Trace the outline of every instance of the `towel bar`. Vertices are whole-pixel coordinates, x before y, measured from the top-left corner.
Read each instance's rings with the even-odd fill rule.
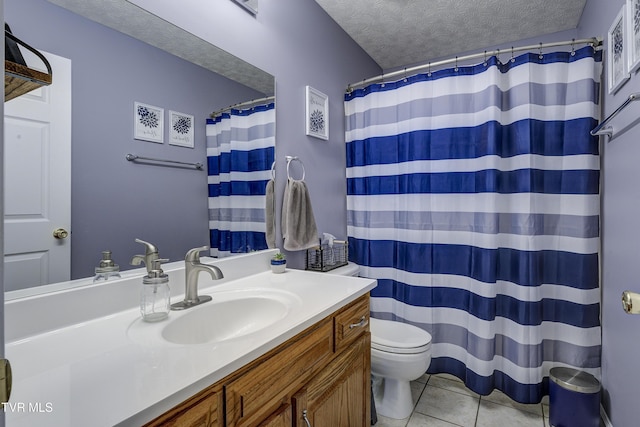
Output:
[[[131,161],[143,160],[162,163],[165,163],[181,165],[194,167],[195,169],[202,170],[203,168],[203,164],[198,162],[197,163],[177,161],[173,160],[153,158],[149,157],[145,157],[132,154],[126,154],[126,160]]]
[[[610,121],[625,108],[632,102],[640,99],[640,93],[632,93],[620,106],[598,125],[597,127],[590,131],[591,136],[602,135],[607,135],[611,138],[613,135],[613,126],[604,126]]]

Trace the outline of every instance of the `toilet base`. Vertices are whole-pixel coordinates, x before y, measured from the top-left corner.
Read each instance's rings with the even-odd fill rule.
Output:
[[[377,413],[388,418],[397,419],[405,419],[410,416],[414,408],[414,404],[411,392],[410,382],[398,380],[391,378],[383,378],[375,376],[373,384],[373,391]]]

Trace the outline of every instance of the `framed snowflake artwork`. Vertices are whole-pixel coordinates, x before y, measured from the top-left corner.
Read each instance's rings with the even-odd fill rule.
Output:
[[[321,139],[328,140],[329,136],[328,97],[321,92],[309,86],[306,86],[306,111],[305,115],[306,125],[306,135],[312,136]]]
[[[163,143],[164,139],[164,109],[134,101],[134,139],[149,141],[159,143]]]
[[[626,31],[627,24],[626,17],[626,10],[627,6],[625,3],[616,17],[607,33],[608,43],[607,61],[608,69],[608,90],[609,94],[615,93],[630,77],[628,69],[628,45]]]
[[[626,12],[627,16],[627,28],[628,60],[628,72],[631,73],[637,70],[640,66],[640,0],[627,0],[627,8]]]
[[[181,113],[169,110],[169,144],[192,148],[194,147],[194,116]]]

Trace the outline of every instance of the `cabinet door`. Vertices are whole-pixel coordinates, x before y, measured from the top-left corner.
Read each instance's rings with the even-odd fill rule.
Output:
[[[318,324],[319,326],[305,332],[306,335],[280,350],[279,354],[272,354],[266,359],[225,385],[226,419],[226,427],[254,427],[279,408],[283,402],[289,402],[292,394],[306,383],[316,372],[320,372],[333,355],[333,328],[332,319],[328,318]]]
[[[292,405],[282,405],[277,411],[261,423],[258,427],[292,427]]]
[[[147,427],[223,427],[220,408],[222,408],[221,401],[222,394],[219,387],[215,389],[210,390],[191,399],[176,407],[144,426]]]
[[[371,419],[370,408],[370,334],[367,332],[310,381],[302,392],[295,395],[293,399],[295,418],[294,427],[305,427],[309,425],[313,427],[363,427],[370,426]]]

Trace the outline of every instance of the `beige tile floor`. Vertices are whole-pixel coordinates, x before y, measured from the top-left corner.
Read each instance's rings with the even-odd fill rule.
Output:
[[[526,405],[515,402],[499,391],[495,391],[488,396],[481,396],[467,389],[461,381],[453,376],[445,374],[426,375],[411,383],[414,401],[417,402],[411,416],[403,420],[395,420],[378,415],[378,422],[374,427],[531,427],[549,427],[549,410],[548,401],[546,397],[541,404]]]

